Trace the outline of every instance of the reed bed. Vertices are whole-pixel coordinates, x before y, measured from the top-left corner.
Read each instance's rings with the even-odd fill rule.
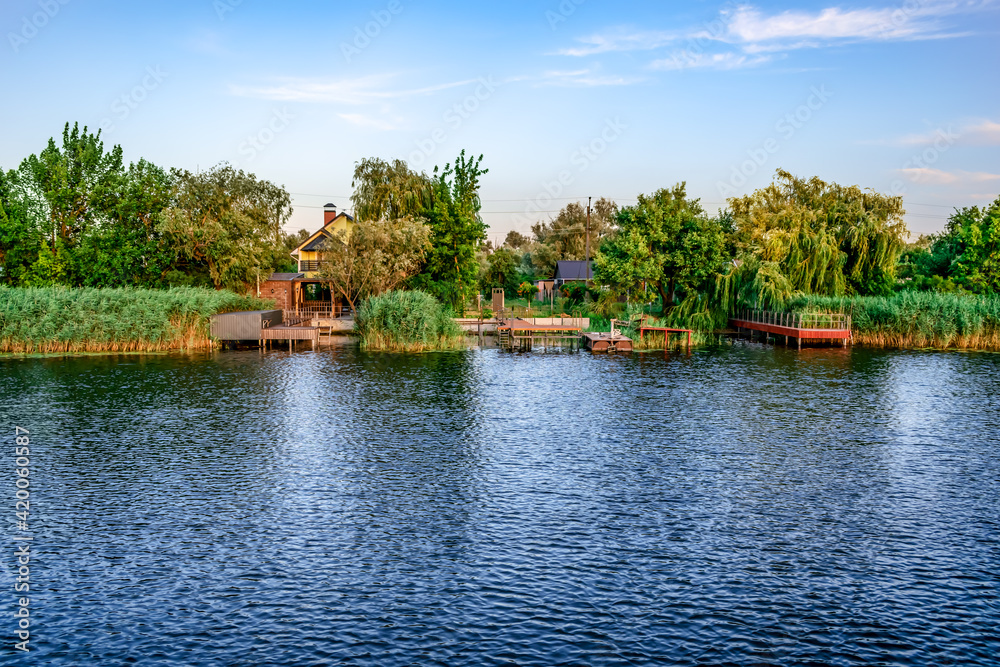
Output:
[[[14,288],[0,286],[0,353],[150,352],[212,348],[215,344],[209,335],[210,316],[217,313],[241,310],[253,310],[270,307],[271,302],[226,291],[199,288],[143,289],[128,288],[112,289],[80,288]]]
[[[355,319],[355,330],[359,334],[361,348],[370,351],[417,352],[467,349],[467,344],[464,332],[453,320],[451,312],[429,294],[419,291],[408,291],[396,290],[368,298],[359,306]]]
[[[888,348],[922,348],[984,350],[1000,350],[1000,296],[986,296],[906,291],[887,297],[836,297],[804,296],[793,299],[788,305],[791,311],[806,313],[849,313],[852,317],[852,335],[856,344]]]

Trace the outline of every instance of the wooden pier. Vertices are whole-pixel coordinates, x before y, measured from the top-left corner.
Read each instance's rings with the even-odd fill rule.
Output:
[[[541,343],[545,347],[558,345],[561,347],[564,342],[568,342],[571,349],[574,343],[579,341],[582,323],[573,320],[569,323],[557,324],[537,324],[520,319],[514,318],[502,322],[496,326],[498,344],[500,348],[511,350],[530,351],[536,343]]]
[[[815,314],[785,313],[765,311],[741,311],[729,321],[737,330],[737,334],[746,329],[751,337],[756,332],[762,335],[765,341],[771,336],[782,336],[786,345],[791,345],[792,340],[796,341],[797,347],[801,349],[803,340],[814,342],[828,341],[832,343],[838,342],[845,348],[851,339],[851,316],[844,314]]]
[[[267,348],[271,345],[273,341],[288,341],[289,349],[293,349],[297,341],[311,341],[313,350],[315,350],[319,339],[320,327],[314,326],[299,326],[280,325],[270,327],[262,328],[260,332],[262,347]]]

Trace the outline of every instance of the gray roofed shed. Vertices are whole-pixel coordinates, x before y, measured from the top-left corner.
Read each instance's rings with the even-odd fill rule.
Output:
[[[554,278],[555,281],[565,282],[566,281],[584,281],[593,279],[593,263],[584,261],[565,261],[558,261]]]

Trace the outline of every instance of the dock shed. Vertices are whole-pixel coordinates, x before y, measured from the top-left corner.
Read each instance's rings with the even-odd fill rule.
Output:
[[[212,337],[222,341],[258,341],[262,338],[261,333],[263,329],[281,325],[282,319],[282,310],[262,310],[258,311],[233,312],[214,315],[211,318],[210,332]]]

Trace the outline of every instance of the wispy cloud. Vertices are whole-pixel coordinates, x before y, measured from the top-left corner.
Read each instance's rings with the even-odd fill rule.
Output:
[[[1000,145],[1000,122],[989,120],[984,120],[970,124],[963,129],[962,133],[962,137],[965,142],[975,145]]]
[[[684,34],[660,31],[648,31],[630,32],[623,29],[619,29],[607,34],[595,34],[577,39],[580,45],[559,50],[556,54],[571,56],[585,56],[609,52],[624,51],[650,50],[674,43],[684,38]]]
[[[588,68],[569,71],[548,71],[537,77],[527,77],[520,80],[534,81],[535,85],[540,86],[591,87],[616,86],[629,85],[641,81],[641,77],[628,77],[617,75],[606,75],[594,72]]]
[[[230,85],[230,93],[239,96],[270,100],[294,102],[336,103],[351,105],[360,105],[425,95],[478,82],[474,79],[451,82],[417,88],[396,88],[392,83],[398,77],[394,74],[385,74],[341,80],[299,78],[287,79],[272,85],[254,86]]]
[[[772,60],[772,56],[739,54],[730,52],[713,54],[695,53],[688,51],[679,51],[666,58],[654,61],[649,65],[653,70],[672,71],[703,68],[725,70],[737,69],[756,66]]]
[[[950,144],[956,143],[964,145],[981,146],[1000,145],[1000,123],[989,119],[979,119],[963,123],[957,130],[954,125],[931,131],[911,134],[893,139],[876,142],[880,144],[907,147],[933,145],[944,141]]]
[[[996,181],[1000,181],[1000,174],[994,174],[986,172],[970,172],[961,170],[952,172],[926,167],[920,168],[908,168],[899,170],[903,175],[915,182],[934,185],[948,185],[982,183]]]
[[[884,7],[856,8],[828,7],[818,11],[792,10],[769,14],[751,5],[742,5],[721,11],[717,18],[702,25],[679,31],[615,29],[578,38],[576,44],[557,51],[558,55],[581,57],[614,52],[636,52],[672,49],[672,57],[655,59],[651,64],[654,69],[675,70],[696,67],[726,69],[759,65],[770,61],[767,57],[745,58],[741,56],[783,52],[855,42],[936,39],[960,36],[968,33],[956,31],[947,19],[952,16],[996,7],[996,0],[918,0],[914,3]]]

